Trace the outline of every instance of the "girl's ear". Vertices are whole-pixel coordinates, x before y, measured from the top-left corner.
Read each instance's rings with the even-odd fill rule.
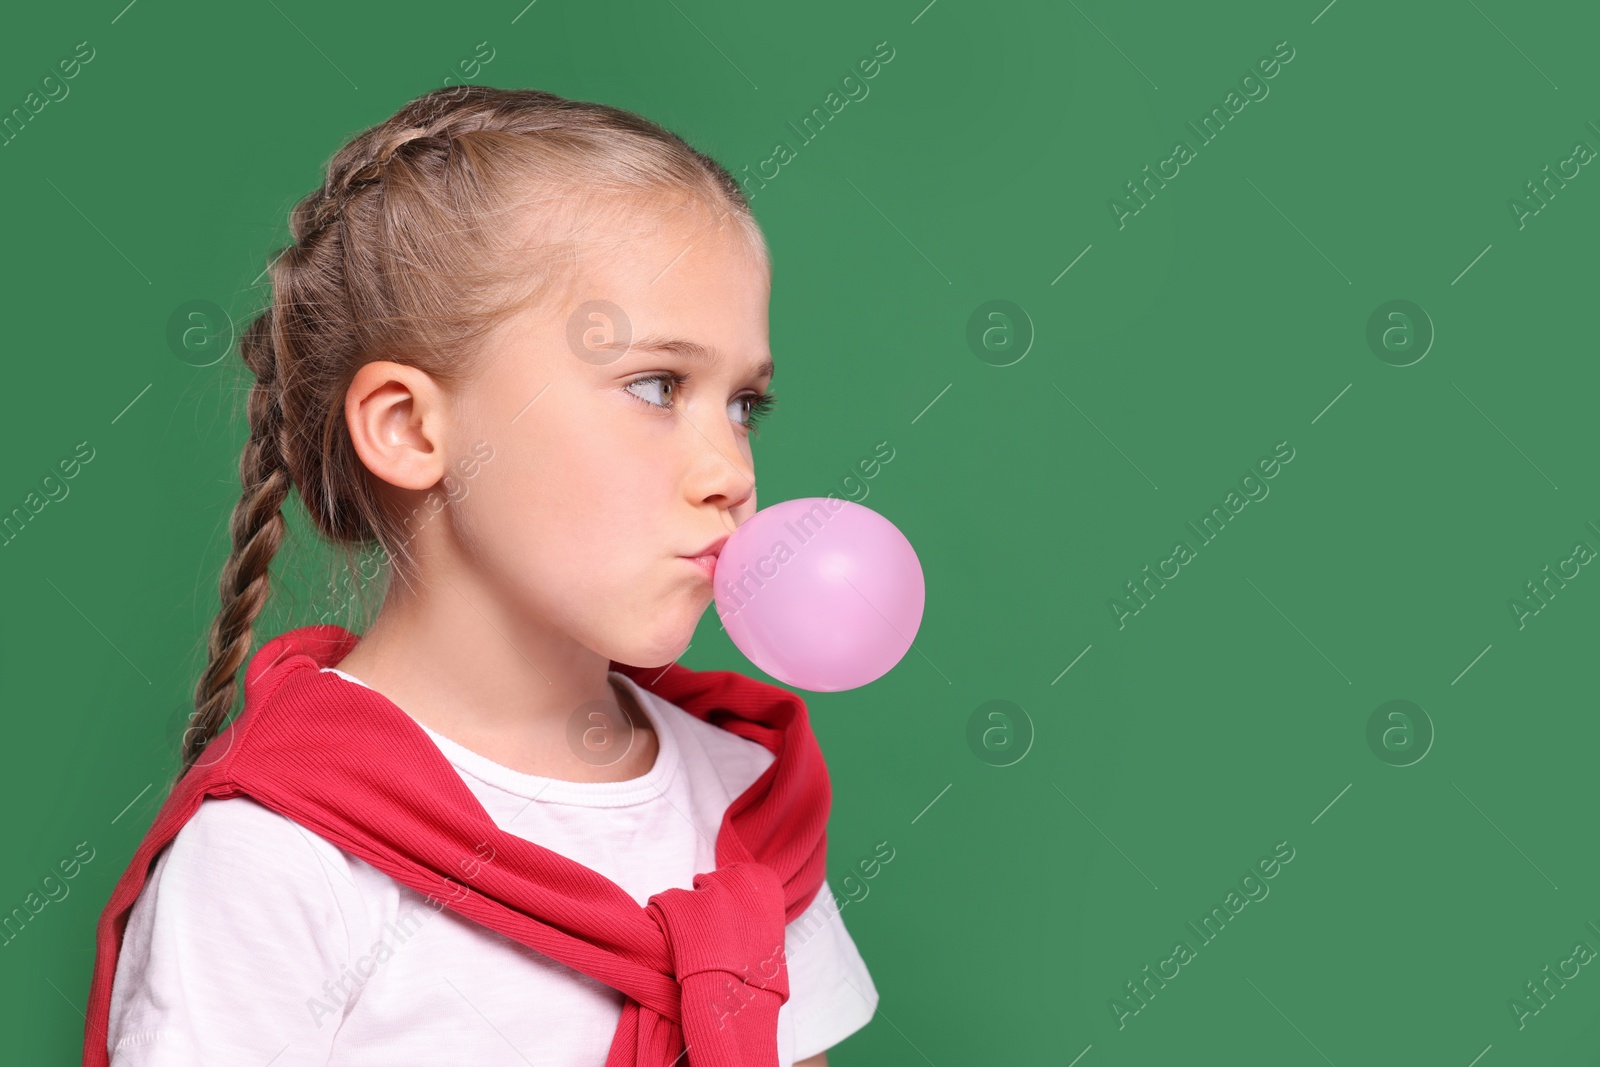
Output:
[[[361,461],[375,476],[397,488],[422,491],[434,487],[447,472],[444,444],[450,410],[443,390],[430,376],[414,367],[387,361],[372,361],[359,368],[345,396],[344,414],[353,445]]]

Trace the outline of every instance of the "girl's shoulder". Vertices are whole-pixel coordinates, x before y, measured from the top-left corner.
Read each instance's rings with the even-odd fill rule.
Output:
[[[328,841],[249,796],[223,798],[206,797],[157,858],[146,884],[163,893],[179,893],[197,902],[223,894],[259,905],[304,909],[311,905],[333,923],[343,926],[345,912],[360,905],[359,880],[352,857]]]
[[[281,1032],[287,1020],[305,1017],[305,1002],[334,976],[365,936],[365,908],[352,858],[284,816],[247,797],[206,798],[156,858],[128,916],[113,980],[108,1036],[114,1064],[138,1049],[138,1062],[207,1063],[216,1049],[233,1049],[245,1031]]]
[[[332,859],[341,854],[337,847],[306,830],[296,822],[247,795],[225,798],[205,796],[194,814],[181,827],[169,846],[169,852],[202,851],[216,857],[224,856],[257,864],[271,861],[286,862],[291,869],[303,865],[304,858]]]

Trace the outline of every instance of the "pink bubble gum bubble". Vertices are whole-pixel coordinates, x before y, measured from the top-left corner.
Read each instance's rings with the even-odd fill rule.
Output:
[[[914,548],[896,526],[873,509],[834,497],[813,497],[785,501],[760,510],[730,536],[719,555],[712,584],[717,612],[731,640],[754,664],[786,685],[828,693],[860,687],[884,675],[908,652],[919,629],[925,602],[924,575]]]

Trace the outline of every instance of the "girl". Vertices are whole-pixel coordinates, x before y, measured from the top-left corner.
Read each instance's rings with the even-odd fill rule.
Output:
[[[739,187],[723,167],[639,115],[538,91],[466,86],[424,94],[332,157],[324,184],[291,212],[292,243],[272,261],[273,302],[242,335],[240,351],[254,378],[230,555],[180,777],[102,915],[84,1058],[87,1065],[311,1064],[812,1065],[873,1016],[879,998],[823,874],[830,787],[802,701],[787,691],[729,672],[696,672],[676,665],[708,603],[719,544],[757,509],[750,436],[770,405],[769,253]],[[376,547],[391,569],[380,612],[361,638],[331,623],[281,633],[249,659],[242,712],[224,729],[286,523],[282,508],[292,486],[321,535],[346,548]]]

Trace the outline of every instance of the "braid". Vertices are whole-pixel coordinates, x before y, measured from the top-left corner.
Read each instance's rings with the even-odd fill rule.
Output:
[[[241,496],[231,518],[232,551],[220,577],[221,608],[213,621],[208,640],[208,664],[194,690],[195,710],[182,742],[180,775],[192,767],[220,731],[236,700],[238,671],[250,652],[253,625],[269,594],[270,563],[285,538],[287,526],[282,510],[293,482],[285,440],[284,387],[277,368],[279,346],[273,343],[275,307],[270,307],[256,318],[240,341],[241,356],[256,379],[246,402],[250,433],[240,459]],[[361,188],[379,183],[385,165],[404,144],[437,135],[439,125],[379,127],[368,134],[364,151],[353,144],[339,155],[319,193],[300,202],[291,216],[294,260],[285,266],[286,275],[305,262],[321,236],[334,222],[343,220],[346,207]]]
[[[270,562],[284,538],[287,526],[281,510],[292,482],[280,447],[283,422],[273,348],[267,338],[271,331],[270,310],[259,316],[241,338],[241,353],[256,378],[247,402],[250,435],[241,455],[240,470],[242,492],[231,519],[232,551],[222,573],[220,584],[222,607],[212,623],[209,639],[209,663],[195,689],[195,714],[182,742],[182,769],[189,769],[219,731],[235,700],[237,670],[249,652],[253,624],[267,597]]]
[[[381,179],[384,166],[402,145],[419,138],[433,136],[428,130],[406,129],[390,134],[385,141],[378,145],[370,157],[355,156],[346,161],[344,167],[332,168],[318,196],[308,198],[299,205],[291,222],[296,244],[308,248],[320,233],[343,217],[345,207],[362,187],[378,184]]]
[[[308,247],[331,224],[344,218],[345,208],[362,188],[380,184],[386,165],[403,146],[415,141],[430,141],[448,151],[455,137],[472,131],[498,128],[497,113],[485,105],[494,91],[467,85],[433,93],[414,100],[388,121],[357,137],[333,159],[320,193],[301,202],[294,211],[290,226],[297,244]],[[557,101],[555,95],[525,90],[526,95]]]

